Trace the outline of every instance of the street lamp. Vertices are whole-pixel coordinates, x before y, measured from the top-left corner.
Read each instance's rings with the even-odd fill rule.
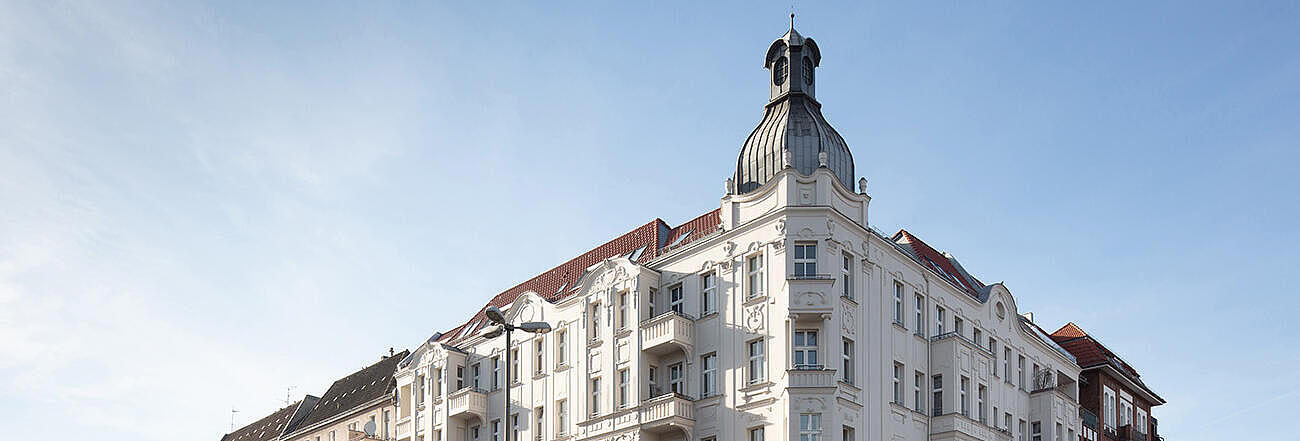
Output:
[[[511,424],[510,405],[510,394],[512,374],[511,369],[513,364],[511,359],[512,339],[511,334],[513,330],[518,329],[529,333],[542,334],[550,332],[552,328],[550,324],[545,322],[524,322],[517,326],[509,324],[499,308],[495,306],[490,306],[484,311],[485,315],[490,322],[495,323],[495,328],[485,333],[484,337],[490,339],[499,337],[503,332],[506,336],[505,355],[505,375],[504,382],[506,383],[504,401],[503,426]],[[502,430],[510,430],[507,426]]]

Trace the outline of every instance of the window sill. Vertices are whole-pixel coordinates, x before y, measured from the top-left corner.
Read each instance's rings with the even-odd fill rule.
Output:
[[[738,389],[739,392],[750,392],[770,387],[774,385],[774,383],[768,380],[762,380],[754,383],[750,383]]]
[[[565,363],[558,365],[554,368],[554,372],[561,372],[570,369],[571,367],[568,363]]]
[[[850,388],[855,391],[861,391],[861,388],[853,382],[841,379],[837,381],[839,385],[844,386]]]
[[[700,321],[718,316],[718,312],[716,311],[710,311],[708,312],[702,313],[700,317],[696,319],[697,322]]]
[[[909,331],[908,330],[905,326],[905,325],[897,321],[892,321],[892,325],[899,330],[905,332]],[[915,333],[912,334],[915,335]]]
[[[624,327],[615,332],[615,338],[620,338],[625,337],[631,334],[632,333],[631,329],[627,327]]]
[[[924,335],[919,333],[913,332],[912,335],[916,338],[928,343],[929,339]]]
[[[603,342],[600,338],[596,338],[594,339],[589,339],[587,343],[587,347],[590,348],[596,347],[601,345]]]
[[[853,305],[853,306],[857,306],[858,302],[855,298],[850,296],[846,296],[841,294],[840,297],[843,300],[847,301]]]
[[[742,303],[742,306],[750,306],[762,303],[765,303],[768,299],[767,295],[763,294],[745,299]]]

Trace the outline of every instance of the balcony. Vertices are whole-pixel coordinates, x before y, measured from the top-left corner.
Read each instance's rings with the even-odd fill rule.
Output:
[[[694,404],[688,397],[677,394],[666,394],[650,399],[640,406],[639,415],[642,430],[654,433],[662,433],[674,430],[680,430],[686,433],[692,433],[695,421],[694,414]]]
[[[485,391],[479,389],[467,387],[459,390],[450,394],[447,399],[448,405],[447,412],[448,418],[477,418],[480,420],[485,420],[487,411],[487,399]]]
[[[396,428],[396,435],[397,439],[410,439],[412,434],[411,427],[412,429],[412,419],[408,416],[397,421]]]
[[[1137,430],[1130,425],[1125,425],[1118,428],[1118,440],[1123,441],[1147,441],[1148,439],[1147,435]]]
[[[1083,426],[1089,428],[1093,430],[1097,430],[1099,426],[1099,421],[1097,415],[1086,409],[1087,408],[1079,407],[1079,414],[1082,421]]]
[[[793,388],[836,388],[836,370],[826,369],[820,365],[800,365],[793,369],[787,370],[788,382],[788,387]]]
[[[839,300],[840,293],[834,292],[833,286],[836,280],[831,274],[790,274],[786,280],[789,291],[789,312],[798,319],[805,320],[823,320],[829,318]]]
[[[669,311],[642,322],[640,331],[642,350],[653,355],[661,355],[676,350],[680,350],[687,354],[691,351],[694,329],[694,320],[681,312]]]

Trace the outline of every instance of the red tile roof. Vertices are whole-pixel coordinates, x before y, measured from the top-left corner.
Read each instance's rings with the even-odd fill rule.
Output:
[[[985,287],[981,282],[954,264],[955,260],[931,247],[908,231],[900,229],[892,238],[894,242],[910,250],[915,258],[923,264],[931,266],[933,270],[944,276],[957,286],[966,290],[969,295],[978,298],[979,289]]]
[[[443,334],[437,341],[449,342],[457,339],[467,326],[474,325],[485,319],[484,312],[488,306],[502,307],[512,303],[525,292],[533,291],[553,303],[569,297],[586,269],[606,259],[620,256],[635,257],[636,262],[643,263],[669,252],[668,246],[684,235],[688,235],[671,248],[675,249],[717,231],[720,223],[720,209],[711,211],[671,229],[664,221],[658,218],[511,288],[495,296],[467,322]]]
[[[1077,325],[1071,322],[1049,335],[1058,344],[1075,356],[1080,367],[1086,368],[1110,363],[1115,368],[1153,396],[1159,398],[1141,379],[1139,373],[1132,367],[1092,336],[1088,334]]]

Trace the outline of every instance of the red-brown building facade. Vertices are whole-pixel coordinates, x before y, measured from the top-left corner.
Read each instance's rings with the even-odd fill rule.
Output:
[[[1075,356],[1082,371],[1080,375],[1079,400],[1083,421],[1083,430],[1079,438],[1084,441],[1133,441],[1163,440],[1158,434],[1157,421],[1152,415],[1152,407],[1167,403],[1144,383],[1135,369],[1074,323],[1069,323],[1049,335],[1054,341]]]

